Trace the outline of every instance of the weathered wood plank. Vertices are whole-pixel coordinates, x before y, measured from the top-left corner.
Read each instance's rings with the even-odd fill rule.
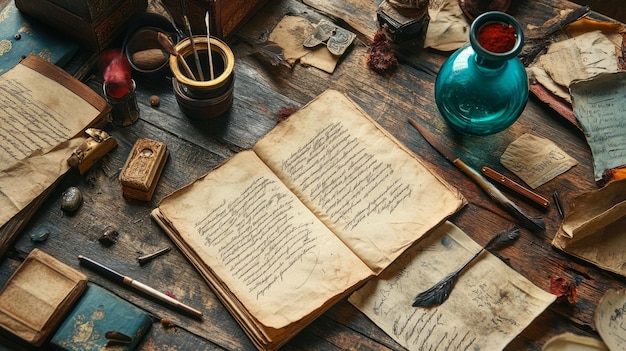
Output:
[[[172,93],[170,76],[136,77],[141,120],[129,128],[108,128],[119,144],[92,172],[82,177],[74,172],[64,179],[17,240],[9,256],[0,262],[0,285],[4,285],[10,274],[33,247],[39,247],[66,263],[88,274],[90,280],[111,290],[158,317],[167,317],[180,327],[165,330],[157,322],[138,349],[253,350],[253,345],[196,271],[149,217],[150,212],[164,196],[202,176],[239,151],[249,148],[275,125],[281,108],[302,106],[329,87],[345,92],[379,123],[417,154],[441,176],[462,191],[471,203],[450,219],[480,244],[485,244],[495,229],[506,229],[513,224],[511,217],[493,203],[481,189],[433,150],[406,121],[409,116],[424,124],[474,167],[489,165],[513,178],[499,163],[499,157],[511,141],[527,132],[553,140],[564,150],[579,161],[579,165],[536,190],[546,197],[558,190],[567,213],[575,196],[595,188],[590,152],[582,134],[545,106],[531,99],[519,120],[508,130],[490,137],[463,137],[453,133],[439,116],[433,97],[435,77],[447,54],[424,50],[402,52],[400,68],[391,76],[380,76],[366,67],[367,35],[362,33],[331,75],[314,68],[296,64],[292,69],[270,66],[254,57],[252,43],[264,41],[273,27],[284,14],[300,15],[315,23],[323,16],[299,0],[272,1],[229,43],[236,57],[234,105],[218,123],[196,123],[182,114]],[[510,350],[538,350],[550,337],[565,331],[596,336],[593,315],[597,303],[606,289],[626,287],[626,280],[552,249],[550,242],[561,222],[553,206],[545,213],[511,195],[525,211],[546,217],[547,231],[538,237],[523,229],[521,239],[512,246],[496,253],[515,269],[544,290],[548,290],[550,277],[559,276],[574,279],[579,283],[579,299],[576,306],[553,305],[508,346]],[[285,350],[403,349],[344,299],[284,346]],[[171,152],[152,200],[146,203],[124,200],[117,177],[135,141],[141,137],[149,137],[166,143]],[[203,321],[196,321],[172,309],[78,266],[77,254],[89,256],[162,291],[169,291],[185,302],[206,312]],[[541,24],[558,10],[576,6],[564,0],[516,1],[510,11],[526,24]],[[60,209],[60,193],[70,185],[77,185],[84,192],[85,202],[75,216],[64,216]],[[136,261],[138,255],[155,251],[166,246],[173,246],[172,251],[142,267]],[[107,249],[96,240],[109,225],[120,233],[118,242]],[[30,242],[29,234],[42,226],[48,226],[53,232],[46,242],[39,244]],[[331,13],[336,19],[361,12],[352,7]],[[367,18],[356,17],[364,26],[375,25],[375,12]],[[148,102],[150,94],[160,96],[160,107],[151,107]],[[329,12],[341,7],[342,2],[325,2]],[[101,91],[101,79],[88,82],[94,90]]]

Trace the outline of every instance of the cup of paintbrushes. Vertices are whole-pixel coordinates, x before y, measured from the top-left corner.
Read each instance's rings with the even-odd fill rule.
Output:
[[[207,36],[193,36],[181,40],[174,48],[169,60],[170,68],[173,74],[172,83],[179,107],[188,118],[200,120],[211,119],[222,115],[232,106],[234,82],[234,54],[228,45],[218,38],[210,37],[210,44]],[[206,72],[212,72],[212,79]],[[204,80],[198,78],[204,76]]]

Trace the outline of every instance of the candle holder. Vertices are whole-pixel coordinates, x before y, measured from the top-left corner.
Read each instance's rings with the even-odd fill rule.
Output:
[[[111,120],[114,125],[122,127],[129,126],[136,122],[139,116],[139,110],[136,97],[136,84],[134,80],[131,80],[131,88],[127,94],[119,98],[111,96],[107,91],[107,85],[106,81],[103,85],[104,96],[106,100],[112,107],[111,114]]]

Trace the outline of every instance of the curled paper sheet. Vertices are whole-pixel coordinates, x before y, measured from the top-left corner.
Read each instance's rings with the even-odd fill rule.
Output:
[[[568,213],[553,240],[552,245],[572,255],[591,263],[601,268],[621,275],[626,276],[626,237],[626,179],[612,182],[603,188],[583,194],[574,199],[573,207]]]
[[[541,350],[544,351],[609,351],[605,344],[600,340],[594,338],[578,335],[571,333],[563,333],[552,338],[545,343]]]
[[[624,114],[626,107],[626,100],[623,93],[626,89],[626,71],[616,73],[604,73],[587,80],[581,80],[572,84],[570,88],[573,104],[573,110],[584,131],[586,140],[592,151],[594,166],[594,175],[596,182],[603,186],[603,174],[605,170],[621,166],[626,164],[626,130],[623,126]]]
[[[616,350],[626,350],[626,338],[624,337],[626,330],[626,290],[609,290],[601,299],[596,309],[595,318],[595,323],[599,333],[605,343],[611,351]]]

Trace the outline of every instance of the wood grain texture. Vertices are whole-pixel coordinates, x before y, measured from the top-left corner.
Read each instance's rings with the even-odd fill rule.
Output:
[[[324,15],[298,0],[278,0],[269,2],[229,43],[236,57],[234,103],[223,119],[199,124],[187,118],[179,111],[168,76],[135,77],[141,119],[131,127],[106,129],[120,144],[86,175],[72,173],[62,181],[18,239],[7,258],[0,262],[0,285],[4,283],[19,262],[35,247],[44,249],[63,262],[84,272],[92,282],[105,287],[160,318],[167,317],[177,326],[170,328],[155,324],[137,350],[255,350],[236,322],[220,303],[201,277],[150,218],[149,214],[161,198],[203,175],[237,152],[247,149],[275,126],[281,108],[302,106],[330,87],[344,92],[385,128],[464,194],[471,203],[450,219],[481,245],[488,241],[495,229],[508,229],[513,223],[513,218],[492,201],[478,186],[437,153],[406,121],[410,117],[425,125],[474,169],[487,165],[513,179],[518,179],[499,164],[499,157],[509,144],[525,132],[550,139],[579,162],[578,166],[535,190],[547,198],[558,189],[566,214],[577,194],[596,189],[590,151],[583,134],[574,126],[541,102],[531,98],[519,120],[504,132],[488,137],[470,137],[454,134],[440,117],[433,96],[435,76],[448,54],[411,48],[399,51],[400,66],[392,76],[381,76],[368,69],[365,61],[368,47],[367,35],[358,32],[358,38],[331,75],[311,67],[296,65],[292,68],[269,66],[254,57],[251,43],[264,41],[273,27],[284,14],[301,15],[316,24]],[[508,346],[506,350],[539,350],[549,338],[565,331],[597,337],[593,318],[595,307],[606,289],[625,289],[626,280],[553,249],[550,243],[561,222],[555,207],[543,212],[511,196],[528,214],[545,217],[547,232],[538,236],[524,229],[518,242],[497,252],[510,266],[547,292],[551,276],[575,280],[580,292],[575,306],[556,304],[548,309]],[[350,304],[342,300],[284,346],[282,350],[342,350],[346,349],[397,350],[403,349]],[[170,154],[151,202],[140,202],[124,200],[118,176],[135,141],[143,136],[167,143]],[[204,321],[195,321],[160,303],[85,270],[77,264],[76,254],[86,255],[161,291],[169,291],[180,300],[204,311]],[[565,0],[514,1],[509,11],[524,24],[541,25],[559,10],[578,6]],[[85,198],[83,206],[74,216],[65,216],[60,209],[60,195],[68,186],[79,186]],[[120,232],[118,242],[110,248],[103,248],[96,240],[109,225]],[[165,246],[173,246],[172,251],[140,267],[136,258]],[[42,245],[30,241],[29,234],[43,226],[51,228],[50,238]],[[158,108],[150,107],[150,95],[159,95],[161,102]],[[92,88],[101,94],[101,79],[89,82]],[[370,27],[376,16],[372,14],[367,18],[357,20]],[[327,6],[339,6],[342,2],[329,2]]]

